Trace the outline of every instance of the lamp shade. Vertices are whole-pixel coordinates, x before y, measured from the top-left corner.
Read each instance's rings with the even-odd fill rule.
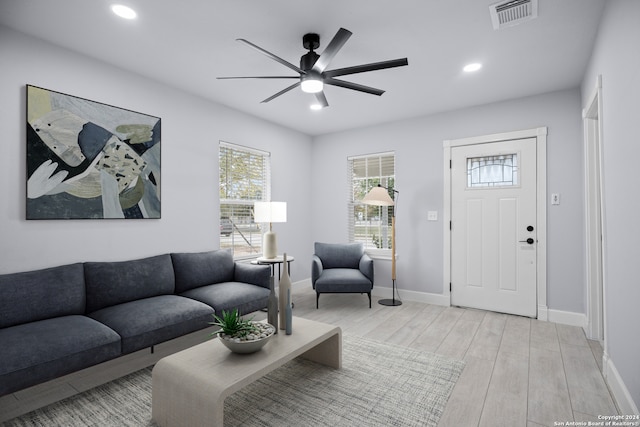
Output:
[[[254,221],[260,223],[282,223],[287,221],[286,202],[254,202]]]
[[[365,196],[362,200],[362,203],[370,205],[383,206],[394,206],[394,201],[390,196],[387,189],[379,185],[372,188]]]

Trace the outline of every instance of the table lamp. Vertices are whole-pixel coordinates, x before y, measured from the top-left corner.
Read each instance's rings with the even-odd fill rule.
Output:
[[[370,205],[381,206],[393,206],[396,204],[389,194],[389,189],[379,185],[372,188],[365,196],[362,200],[362,203]],[[395,300],[396,266],[395,237],[395,208],[392,217],[392,229],[391,246],[392,252],[391,256],[392,264],[392,299],[382,299],[378,301],[380,305],[393,306],[398,306],[403,303],[399,300]],[[397,190],[391,189],[395,193],[399,193]]]
[[[262,248],[263,252],[263,258],[272,259],[277,256],[277,250],[276,235],[272,230],[272,223],[277,222],[285,223],[287,219],[286,214],[286,202],[254,202],[254,221],[260,223],[269,223],[269,230],[263,234],[263,244]]]

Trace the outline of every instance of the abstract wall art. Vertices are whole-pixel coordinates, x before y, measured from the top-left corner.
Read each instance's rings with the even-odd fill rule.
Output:
[[[27,190],[26,219],[123,219],[160,218],[161,210],[160,188],[161,154],[161,118],[33,86],[27,84],[27,124],[26,128]]]

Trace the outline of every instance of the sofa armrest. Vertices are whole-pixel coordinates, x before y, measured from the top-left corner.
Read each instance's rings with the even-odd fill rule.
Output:
[[[243,282],[270,289],[271,268],[267,265],[255,265],[253,264],[236,262],[234,272],[234,280],[238,282]]]
[[[365,253],[361,258],[359,264],[359,269],[371,282],[373,287],[374,277],[374,268],[373,259],[369,255]]]
[[[319,278],[323,271],[323,266],[322,262],[318,256],[314,254],[313,256],[312,254],[312,274],[311,279],[313,288],[315,289],[315,283],[318,278]]]

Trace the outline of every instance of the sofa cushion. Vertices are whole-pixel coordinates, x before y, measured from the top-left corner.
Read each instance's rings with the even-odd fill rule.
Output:
[[[24,323],[56,317],[84,313],[85,305],[85,290],[84,273],[82,264],[78,263],[51,268],[33,271],[0,275],[0,292],[2,296],[0,300],[0,329]]]
[[[176,293],[179,294],[185,291],[198,287],[223,282],[232,281],[234,277],[234,266],[233,253],[229,250],[215,250],[215,251],[196,253],[172,253],[171,256],[174,268]]]
[[[364,246],[360,243],[337,244],[325,243],[316,242],[314,247],[315,251],[315,255],[319,257],[322,262],[322,267],[326,269],[333,268],[347,268],[358,269],[360,260],[364,253]]]
[[[247,314],[260,309],[266,308],[270,290],[263,287],[240,282],[225,282],[196,288],[183,293],[181,295],[204,303],[214,308],[219,316],[223,310],[229,311],[236,307],[242,315]]]
[[[373,286],[371,281],[357,269],[345,268],[331,268],[323,271],[322,275],[316,280],[314,288],[319,293],[337,293],[370,292]]]
[[[86,312],[90,313],[100,309],[131,301],[155,296],[173,294],[175,286],[173,267],[169,253],[157,256],[136,260],[117,262],[88,262],[84,264],[86,287]]]
[[[120,336],[108,327],[85,316],[71,315],[33,322],[0,330],[0,361],[0,396],[9,393],[112,359],[120,355]]]
[[[191,299],[173,295],[163,295],[129,302],[105,308],[89,314],[90,317],[108,326],[119,334],[122,339],[122,354],[134,352],[209,326],[209,322],[213,321],[214,310],[210,306]]]

